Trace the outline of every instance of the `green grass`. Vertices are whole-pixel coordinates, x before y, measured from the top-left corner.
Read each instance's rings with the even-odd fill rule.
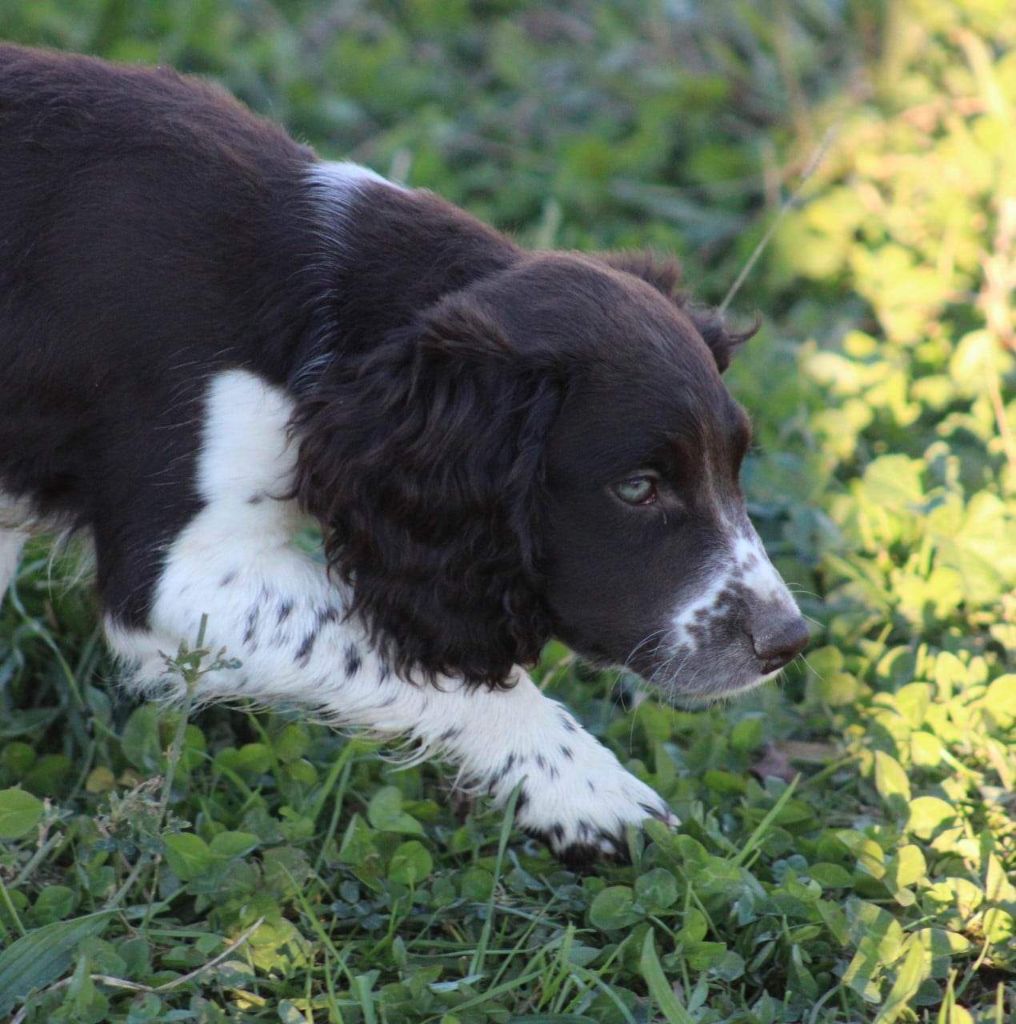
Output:
[[[630,835],[633,864],[576,876],[483,805],[460,817],[436,764],[398,771],[371,745],[292,718],[218,708],[187,715],[134,706],[116,692],[91,593],[41,543],[31,548],[0,616],[0,1013],[28,1022],[258,1021],[420,1024],[636,1022],[1013,1024],[1016,1020],[1016,674],[1016,420],[1013,286],[1016,280],[1016,17],[1005,0],[673,4],[426,0],[382,3],[39,0],[0,9],[0,36],[210,73],[329,155],[350,155],[413,184],[430,186],[532,244],[592,248],[651,245],[682,255],[696,295],[719,303],[832,127],[834,140],[733,305],[767,322],[730,372],[731,388],[753,413],[758,441],[744,474],[751,509],[773,555],[814,623],[814,645],[779,685],[728,705],[692,711],[627,700],[628,682],[584,669],[558,644],[545,651],[538,678],[675,807],[683,827]],[[180,666],[194,681],[204,662],[193,653]]]

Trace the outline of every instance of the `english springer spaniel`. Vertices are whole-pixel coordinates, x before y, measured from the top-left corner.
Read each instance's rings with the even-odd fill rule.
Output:
[[[206,642],[230,659],[201,678],[199,700],[235,697],[308,706],[334,722],[405,740],[458,766],[460,783],[503,803],[519,783],[518,822],[571,862],[623,854],[625,826],[651,817],[675,821],[665,803],[529,679],[523,668],[554,635],[597,664],[628,666],[667,699],[735,694],[773,676],[805,646],[807,628],[746,515],[737,474],[750,437],[749,421],[720,379],[741,336],[676,293],[677,268],[646,256],[528,251],[429,192],[400,187],[357,165],[326,162],[211,84],[174,73],[1,45],[0,55],[0,594],[7,588],[28,532],[59,525],[87,532],[94,543],[106,632],[135,689],[170,695],[181,686],[164,661],[206,626]],[[323,530],[327,567],[292,542],[307,517]]]

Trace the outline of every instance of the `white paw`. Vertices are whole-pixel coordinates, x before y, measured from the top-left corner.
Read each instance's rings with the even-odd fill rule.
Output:
[[[656,792],[624,769],[614,755],[579,727],[562,708],[568,726],[559,741],[527,752],[509,753],[487,781],[487,790],[502,804],[521,780],[522,785],[516,808],[516,821],[525,831],[546,841],[555,855],[568,864],[578,866],[603,858],[627,859],[626,827],[654,817],[674,828],[680,821]]]

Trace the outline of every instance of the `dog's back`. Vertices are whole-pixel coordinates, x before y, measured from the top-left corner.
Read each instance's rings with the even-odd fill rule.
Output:
[[[305,243],[286,212],[313,154],[214,85],[169,71],[116,66],[91,58],[0,45],[0,364],[4,372],[0,408],[0,477],[10,520],[15,499],[31,496],[33,514],[78,525],[117,521],[105,512],[134,500],[125,467],[187,463],[197,444],[188,422],[206,377],[217,367],[252,362],[269,379],[284,375],[283,357],[296,326],[274,300],[276,283],[291,274],[292,252]],[[165,485],[174,487],[175,473],[168,471]],[[182,464],[179,487],[190,477]]]

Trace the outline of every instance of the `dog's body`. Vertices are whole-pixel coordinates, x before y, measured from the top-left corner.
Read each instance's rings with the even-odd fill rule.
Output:
[[[620,851],[624,826],[670,811],[519,670],[554,633],[600,663],[627,663],[670,696],[735,692],[777,672],[804,644],[804,624],[745,516],[735,476],[748,439],[746,422],[719,379],[737,339],[672,296],[673,272],[642,258],[530,253],[429,193],[402,189],[355,165],[325,163],[214,87],[175,75],[0,45],[0,592],[7,587],[29,529],[71,525],[93,538],[108,638],[138,687],[166,688],[165,655],[196,639],[204,617],[208,645],[236,660],[203,676],[199,699],[234,696],[308,704],[341,723],[411,740],[459,765],[461,779],[502,801],[522,781],[519,820],[572,859]],[[332,573],[290,543],[307,514],[322,525]]]

